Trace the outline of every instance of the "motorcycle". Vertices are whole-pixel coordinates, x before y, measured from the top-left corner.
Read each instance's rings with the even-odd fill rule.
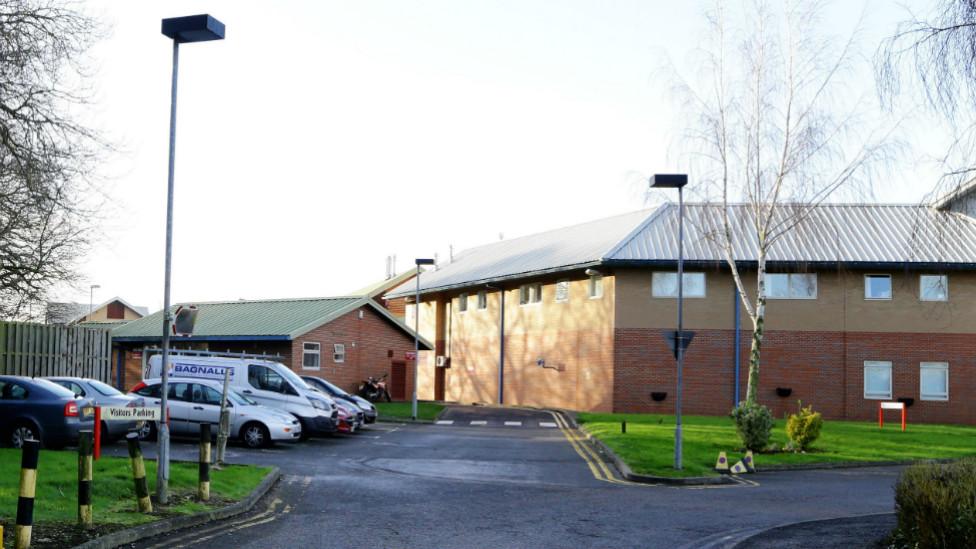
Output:
[[[382,376],[378,377],[371,376],[361,384],[358,391],[358,395],[372,402],[377,402],[381,401],[390,402],[391,398],[387,388],[385,380],[388,375],[384,373]]]

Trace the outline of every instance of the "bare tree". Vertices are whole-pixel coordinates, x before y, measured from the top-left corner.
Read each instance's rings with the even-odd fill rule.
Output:
[[[976,174],[976,164],[973,160],[976,149],[976,3],[972,0],[939,0],[932,11],[924,16],[909,12],[907,19],[898,25],[894,33],[881,44],[875,59],[877,88],[884,105],[892,110],[900,100],[907,100],[912,107],[919,102],[930,111],[940,114],[953,134],[951,144],[940,159],[944,174],[942,182],[934,191],[939,194],[965,183]]]
[[[813,212],[827,201],[869,183],[876,167],[886,156],[889,131],[863,131],[869,126],[863,101],[851,97],[851,89],[845,79],[855,64],[853,37],[838,42],[834,37],[818,35],[820,5],[814,1],[768,5],[757,1],[737,10],[738,26],[720,2],[708,15],[710,44],[703,49],[702,83],[695,87],[682,80],[677,91],[691,120],[683,137],[697,189],[707,206],[699,221],[701,231],[728,265],[745,312],[753,323],[746,402],[756,403],[765,325],[767,294],[767,262],[776,245],[788,235],[798,236]],[[743,271],[755,269],[755,286],[750,289]]]
[[[58,0],[0,0],[0,318],[22,318],[30,306],[43,300],[49,288],[58,282],[70,282],[76,278],[76,263],[87,247],[92,212],[85,206],[91,204],[93,166],[98,154],[106,147],[96,132],[79,122],[79,112],[88,102],[90,94],[82,84],[86,80],[85,55],[100,29],[95,21],[77,10],[72,4]]]

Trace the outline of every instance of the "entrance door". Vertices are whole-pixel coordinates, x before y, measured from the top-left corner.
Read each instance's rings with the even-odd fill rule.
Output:
[[[406,363],[403,361],[392,361],[391,366],[391,370],[390,393],[393,400],[406,400]]]

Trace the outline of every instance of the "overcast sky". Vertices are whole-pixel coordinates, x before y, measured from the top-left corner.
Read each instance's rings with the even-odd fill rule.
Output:
[[[701,40],[701,3],[664,1],[308,1],[302,2],[92,1],[86,5],[111,26],[111,35],[94,49],[97,122],[123,150],[104,166],[109,204],[94,251],[83,265],[84,284],[54,297],[88,302],[88,284],[100,284],[95,303],[116,295],[156,311],[162,304],[165,196],[171,43],[158,32],[163,17],[209,12],[227,25],[226,41],[186,45],[181,48],[173,276],[173,302],[342,295],[384,277],[384,256],[396,254],[401,272],[419,255],[447,258],[449,244],[454,250],[585,221],[646,207],[644,176],[675,168],[668,152],[674,121],[667,85],[658,78],[668,58],[680,67]],[[905,14],[893,1],[833,3],[825,23],[842,36],[867,12],[860,43],[866,57]],[[879,201],[919,201],[936,172],[921,166],[886,185]]]

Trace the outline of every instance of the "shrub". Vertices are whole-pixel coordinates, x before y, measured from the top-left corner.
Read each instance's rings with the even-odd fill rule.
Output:
[[[789,415],[786,426],[787,435],[794,450],[805,450],[819,437],[823,424],[823,420],[821,414],[812,410],[812,405],[805,408],[800,407],[798,413]]]
[[[909,547],[921,549],[936,548],[976,548],[976,459],[971,458],[948,464],[914,464],[903,471],[895,487],[895,500],[898,525],[892,537],[894,547]]]
[[[769,442],[773,426],[773,414],[767,407],[754,402],[745,402],[733,409],[730,415],[736,426],[736,430],[739,437],[746,449],[758,452],[764,450]]]

